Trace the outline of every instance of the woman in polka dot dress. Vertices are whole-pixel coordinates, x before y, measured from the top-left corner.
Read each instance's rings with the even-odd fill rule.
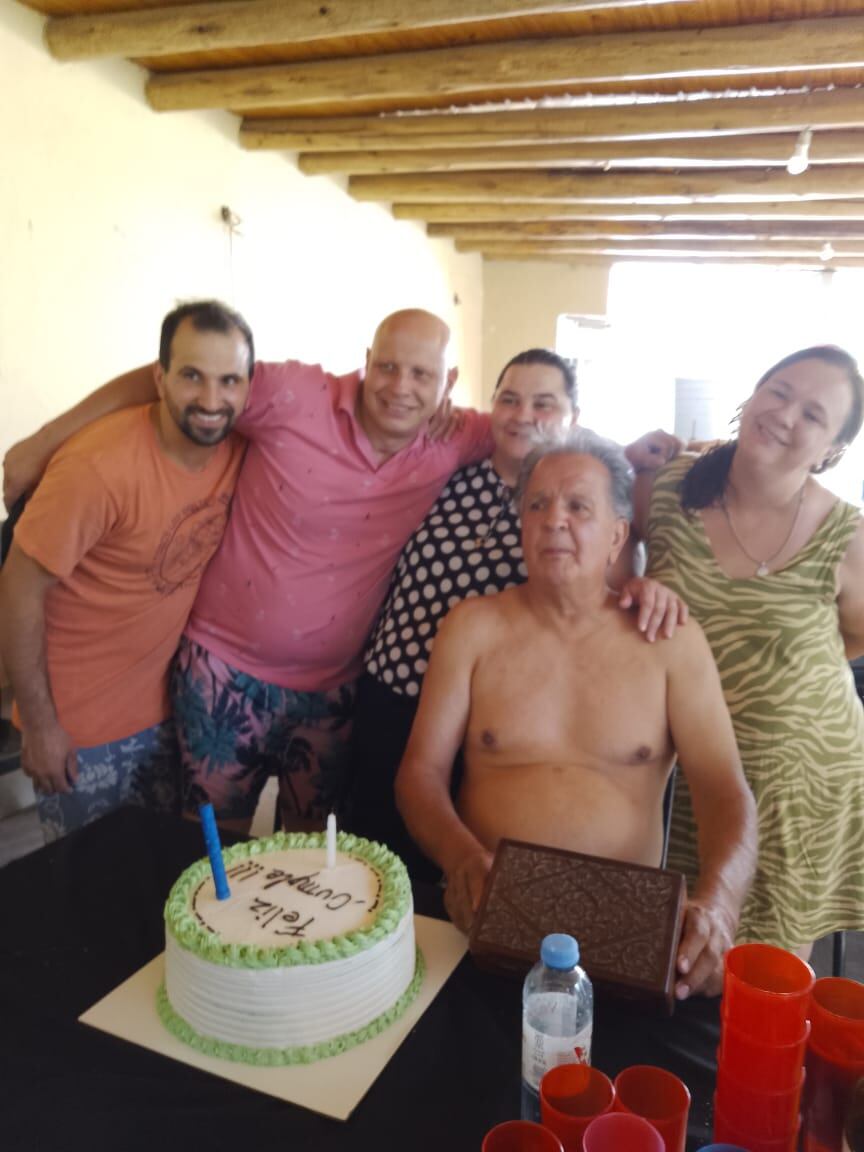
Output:
[[[395,806],[392,786],[409,736],[430,651],[438,626],[451,608],[466,598],[497,593],[526,580],[520,540],[521,524],[511,497],[523,460],[533,446],[539,429],[551,434],[562,432],[578,420],[575,374],[570,364],[548,349],[532,349],[516,355],[502,370],[493,393],[491,423],[495,448],[491,457],[456,472],[404,549],[394,571],[389,592],[368,645],[358,686],[352,746],[352,831],[384,843],[402,857],[415,879],[436,880],[439,870],[422,855],[407,832]]]

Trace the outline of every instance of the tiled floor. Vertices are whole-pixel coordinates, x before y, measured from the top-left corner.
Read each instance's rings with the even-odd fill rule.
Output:
[[[28,852],[41,845],[41,838],[33,809],[35,800],[32,787],[18,768],[20,760],[20,736],[7,717],[8,702],[0,697],[0,803],[0,866],[15,858]]]
[[[20,770],[9,770],[11,765],[18,760],[10,755],[4,755],[4,751],[9,751],[2,739],[6,734],[0,729],[0,866],[41,846],[43,842],[34,805],[35,801],[32,786]]]
[[[35,809],[29,808],[0,819],[0,866],[37,849],[44,844]]]

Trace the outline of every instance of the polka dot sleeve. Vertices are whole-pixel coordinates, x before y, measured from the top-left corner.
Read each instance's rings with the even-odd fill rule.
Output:
[[[404,548],[393,574],[390,590],[366,650],[365,671],[397,693],[418,697],[434,637],[444,616],[454,605],[472,596],[494,594],[526,580],[521,550],[519,517],[512,501],[512,494],[487,459],[456,472],[424,520]]]

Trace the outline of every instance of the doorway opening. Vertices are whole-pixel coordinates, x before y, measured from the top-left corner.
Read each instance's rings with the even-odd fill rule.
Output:
[[[625,444],[650,428],[665,427],[686,440],[726,438],[736,411],[767,367],[794,350],[816,344],[839,344],[864,364],[864,327],[861,320],[864,269],[805,269],[782,266],[619,263],[610,271],[607,315],[603,317],[559,316],[556,345],[560,354],[576,360],[582,423]],[[864,434],[860,435],[837,467],[821,475],[820,481],[844,499],[861,504],[864,490]]]

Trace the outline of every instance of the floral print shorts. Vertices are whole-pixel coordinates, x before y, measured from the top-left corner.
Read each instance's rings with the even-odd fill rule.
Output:
[[[120,740],[100,745],[77,749],[78,779],[70,792],[45,795],[37,792],[37,809],[46,843],[55,840],[121,806],[136,805],[171,813],[179,813],[180,781],[179,753],[173,721],[169,720]]]
[[[320,826],[330,810],[344,814],[342,806],[354,699],[353,683],[328,692],[298,692],[261,681],[234,668],[198,644],[184,637],[177,652],[171,680],[171,695],[184,772],[183,807],[193,814],[201,803],[212,802],[217,817],[224,819],[251,819],[266,780],[270,775],[278,777],[282,820],[285,827]]]

